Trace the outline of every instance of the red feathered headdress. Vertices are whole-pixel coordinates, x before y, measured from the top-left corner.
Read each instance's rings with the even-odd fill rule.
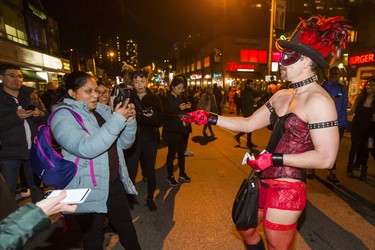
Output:
[[[346,44],[350,37],[350,33],[349,28],[352,28],[343,17],[335,17],[325,18],[319,15],[310,17],[308,20],[301,19],[301,22],[288,40],[278,40],[276,44],[283,48],[289,48],[309,57],[320,66],[327,69],[329,65],[324,58],[330,55],[332,56],[332,62],[340,58],[341,54],[341,50],[346,48]]]

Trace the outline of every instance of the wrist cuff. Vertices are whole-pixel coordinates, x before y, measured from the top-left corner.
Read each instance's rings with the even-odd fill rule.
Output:
[[[215,125],[217,124],[218,116],[217,114],[213,113],[209,113],[208,116],[208,123]]]
[[[283,154],[277,153],[273,153],[272,156],[272,162],[274,166],[283,166]]]

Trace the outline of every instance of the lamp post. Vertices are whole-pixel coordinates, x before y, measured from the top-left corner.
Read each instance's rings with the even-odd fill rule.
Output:
[[[268,63],[268,75],[271,75],[272,54],[273,42],[274,24],[274,23],[276,11],[276,0],[271,0],[270,21],[270,29],[269,46]]]

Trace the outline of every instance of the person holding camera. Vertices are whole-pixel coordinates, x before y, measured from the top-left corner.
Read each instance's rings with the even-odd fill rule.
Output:
[[[76,156],[80,158],[76,174],[66,188],[70,189],[83,188],[91,188],[91,192],[85,201],[77,207],[76,214],[71,215],[76,219],[83,235],[83,249],[102,249],[104,240],[104,222],[106,217],[119,236],[120,242],[125,249],[141,249],[138,240],[126,198],[128,194],[138,194],[129,176],[123,153],[124,149],[130,148],[134,141],[137,127],[134,105],[129,103],[129,98],[115,105],[112,112],[111,107],[98,103],[97,83],[95,79],[85,72],[75,71],[68,75],[65,82],[66,91],[66,97],[54,108],[65,107],[72,109],[81,116],[87,132],[80,125],[69,111],[65,109],[56,112],[51,122],[51,130],[56,141],[61,146],[64,159],[75,162]],[[92,165],[88,162],[92,159]]]
[[[32,139],[37,131],[38,125],[42,123],[46,114],[34,106],[30,108],[30,96],[34,89],[23,85],[23,76],[19,67],[11,64],[2,64],[0,67],[0,122],[0,138],[2,145],[0,152],[0,170],[7,184],[9,190],[14,196],[16,189],[21,166],[23,167],[27,183],[30,189],[32,202],[34,203],[38,201],[43,197],[43,193],[35,183],[34,174],[30,166],[30,151],[32,143]]]
[[[147,196],[146,203],[150,211],[155,211],[157,207],[154,201],[154,193],[156,186],[155,166],[159,139],[159,129],[162,125],[162,115],[163,115],[161,102],[157,95],[153,94],[149,88],[147,88],[148,81],[148,71],[138,70],[131,73],[132,83],[134,88],[131,92],[130,102],[134,104],[136,110],[137,128],[137,132],[135,141],[131,148],[125,151],[125,155],[130,178],[134,182],[137,175],[139,162],[143,173],[142,174],[147,182],[147,188],[148,192]],[[136,203],[135,196],[133,199],[129,199],[130,202]]]

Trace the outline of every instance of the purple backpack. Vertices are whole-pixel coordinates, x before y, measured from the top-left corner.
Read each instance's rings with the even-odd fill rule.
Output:
[[[89,134],[88,130],[85,127],[82,119],[80,115],[71,109],[62,107],[51,113],[49,117],[46,125],[42,125],[37,129],[39,130],[34,138],[32,145],[30,159],[31,163],[31,167],[35,174],[39,176],[45,185],[54,187],[58,189],[62,189],[66,187],[73,178],[77,172],[78,168],[79,157],[76,158],[75,162],[65,160],[61,154],[55,150],[51,144],[51,135],[52,133],[50,127],[51,121],[54,116],[59,110],[64,109],[69,110],[70,112],[75,118],[85,132]],[[90,172],[93,185],[96,186],[96,181],[94,173],[93,162],[90,158]]]

